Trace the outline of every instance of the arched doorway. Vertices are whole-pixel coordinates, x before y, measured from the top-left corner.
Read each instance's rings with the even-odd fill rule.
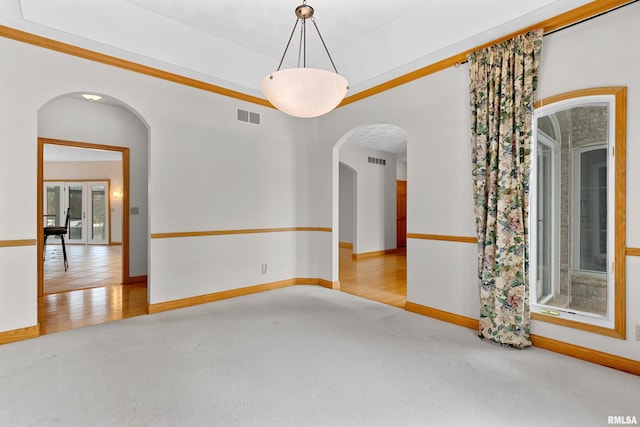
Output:
[[[60,227],[70,217],[68,232],[64,237],[66,241],[65,257],[68,252],[75,252],[76,258],[87,256],[83,251],[74,251],[72,247],[87,246],[90,241],[96,241],[96,229],[100,231],[100,243],[109,246],[113,244],[111,236],[117,234],[121,261],[118,265],[118,271],[110,280],[106,280],[104,284],[121,284],[130,282],[129,253],[129,216],[123,214],[128,211],[129,199],[129,176],[130,152],[129,148],[81,142],[38,138],[38,192],[38,219],[43,223],[38,229],[44,228],[50,221]],[[46,294],[91,287],[93,283],[100,284],[101,280],[83,282],[77,272],[77,268],[69,270],[56,269],[56,281],[62,283],[48,284],[43,269],[39,267],[38,282],[38,295],[42,296]],[[112,162],[117,163],[116,169],[120,169],[119,173],[111,174],[101,171],[99,177],[90,174],[86,169],[93,169]],[[43,246],[39,252],[44,254],[40,266],[47,263],[51,266],[54,256],[47,256],[46,239],[43,239]],[[55,180],[47,179],[52,173],[46,174],[47,165],[60,164]],[[120,209],[115,212],[111,188],[118,188],[113,192],[121,195]],[[110,229],[113,216],[119,225],[115,230]],[[106,155],[110,155],[115,160],[103,161]],[[97,215],[86,211],[101,211]],[[95,209],[98,199],[102,205]],[[52,161],[52,151],[57,161]],[[102,221],[99,227],[97,221]],[[55,280],[49,277],[49,282]],[[86,261],[79,264],[86,265]]]
[[[118,278],[93,287],[87,277],[94,271],[84,271],[88,263],[98,263],[94,253],[92,260],[69,259],[69,276],[60,278],[68,284],[61,292],[47,293],[44,286],[44,233],[38,234],[38,302],[41,333],[48,333],[80,326],[89,325],[145,313],[148,299],[147,280],[148,234],[147,201],[148,175],[147,171],[148,147],[148,126],[133,109],[116,99],[100,94],[100,101],[84,99],[81,93],[71,93],[52,99],[38,110],[38,170],[37,207],[38,229],[44,228],[45,147],[79,151],[91,157],[104,153],[117,154],[121,170],[112,189],[109,185],[113,180],[104,180],[107,193],[109,217],[120,218],[112,232],[116,237],[114,242],[110,237],[102,242],[102,254],[119,253],[121,270]],[[83,172],[91,179],[91,169],[103,169],[94,157],[92,166],[83,166],[83,160],[73,157],[63,163],[66,168],[58,169],[56,178],[70,177],[65,187],[68,204],[72,206],[71,189],[77,187]],[[76,236],[69,235],[76,244],[75,257],[84,256],[76,250],[84,243],[77,239],[84,231]],[[87,280],[89,284],[76,289],[72,283]],[[82,226],[89,230],[97,226],[89,221]],[[69,227],[69,233],[79,230]],[[83,207],[82,218],[86,214]],[[72,323],[63,319],[73,319]]]
[[[406,301],[406,249],[398,247],[397,230],[397,184],[400,177],[406,184],[406,150],[407,132],[398,126],[387,124],[374,124],[355,128],[345,134],[333,148],[333,263],[335,280],[339,280],[340,290],[403,308]]]

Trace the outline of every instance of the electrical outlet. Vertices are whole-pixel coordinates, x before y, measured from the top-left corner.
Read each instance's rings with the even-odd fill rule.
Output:
[[[636,341],[640,341],[640,325],[635,325],[636,337]]]
[[[267,273],[268,264],[265,262],[264,261],[261,265],[261,270],[263,275]]]
[[[177,217],[178,215],[178,211],[177,207],[171,207],[170,210],[170,216],[173,217]]]

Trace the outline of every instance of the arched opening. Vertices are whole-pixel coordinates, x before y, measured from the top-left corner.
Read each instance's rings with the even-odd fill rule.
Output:
[[[339,246],[349,248],[356,254],[358,246],[354,247],[357,243],[356,233],[357,229],[357,171],[352,168],[343,162],[339,162],[339,229]]]
[[[399,200],[397,188],[401,180],[406,186],[406,157],[407,133],[403,128],[389,124],[373,124],[355,128],[345,134],[333,148],[333,268],[334,282],[338,281],[342,291],[404,308],[406,300],[406,250],[398,238],[399,222],[398,213],[405,211],[398,207]],[[400,200],[406,204],[406,195]]]
[[[148,171],[148,126],[133,109],[117,99],[102,95],[99,101],[86,99],[78,92],[57,97],[44,104],[38,111],[38,170],[37,209],[38,229],[42,231],[52,215],[48,212],[53,207],[53,217],[70,216],[67,239],[68,270],[60,268],[63,260],[51,259],[50,249],[45,252],[44,233],[38,233],[38,302],[41,333],[49,333],[70,328],[100,323],[145,313],[148,299],[147,280],[148,250]],[[55,278],[55,282],[44,280],[49,271]],[[54,267],[45,271],[45,261]]]

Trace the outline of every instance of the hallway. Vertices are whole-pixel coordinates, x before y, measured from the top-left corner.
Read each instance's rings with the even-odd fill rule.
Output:
[[[64,270],[62,249],[61,245],[50,244],[46,246],[44,265],[44,294],[49,294],[81,289],[93,288],[122,283],[122,246],[92,245],[79,245],[67,244],[66,249],[69,266],[68,271]]]
[[[39,302],[39,312],[40,334],[46,334],[123,319],[147,313],[147,284],[122,285],[122,246],[86,245],[66,245],[69,264],[69,268],[65,273],[62,257],[62,248],[58,245],[47,245],[44,263],[44,294]]]
[[[132,285],[112,285],[44,295],[39,303],[39,312],[40,334],[46,334],[119,320],[126,318],[147,314],[147,284],[134,284]]]
[[[339,278],[341,291],[386,304],[404,309],[406,301],[406,248],[401,248],[395,253],[385,255],[352,259],[352,248],[340,247],[339,260]]]

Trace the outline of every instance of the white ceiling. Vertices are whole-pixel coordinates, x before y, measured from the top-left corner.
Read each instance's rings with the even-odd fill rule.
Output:
[[[359,129],[348,138],[346,143],[357,145],[371,149],[388,152],[396,154],[398,160],[403,161],[407,161],[407,135],[406,130],[394,125],[381,123],[366,126]]]
[[[294,11],[300,0],[1,0],[0,5],[0,24],[191,77],[260,97],[259,89],[262,79],[276,69],[296,18]],[[588,0],[395,0],[308,0],[315,9],[315,19],[340,72],[349,82],[352,94],[494,39],[589,2]],[[307,66],[330,69],[330,64],[316,34],[309,32]],[[296,66],[297,45],[289,49],[285,67]]]
[[[294,11],[300,0],[0,0],[0,24],[67,43],[263,98],[259,89],[262,79],[276,69],[296,19]],[[351,95],[577,7],[591,0],[371,0],[308,0],[315,10],[315,19],[339,71],[349,82]],[[307,67],[330,69],[331,65],[310,22],[307,40]],[[295,35],[283,68],[296,67],[298,46]],[[398,140],[383,124],[381,130],[392,139]],[[377,138],[367,129],[361,140]]]
[[[44,148],[43,157],[46,162],[82,161],[122,161],[122,154],[118,151],[113,151],[65,146],[54,144],[44,144]]]

